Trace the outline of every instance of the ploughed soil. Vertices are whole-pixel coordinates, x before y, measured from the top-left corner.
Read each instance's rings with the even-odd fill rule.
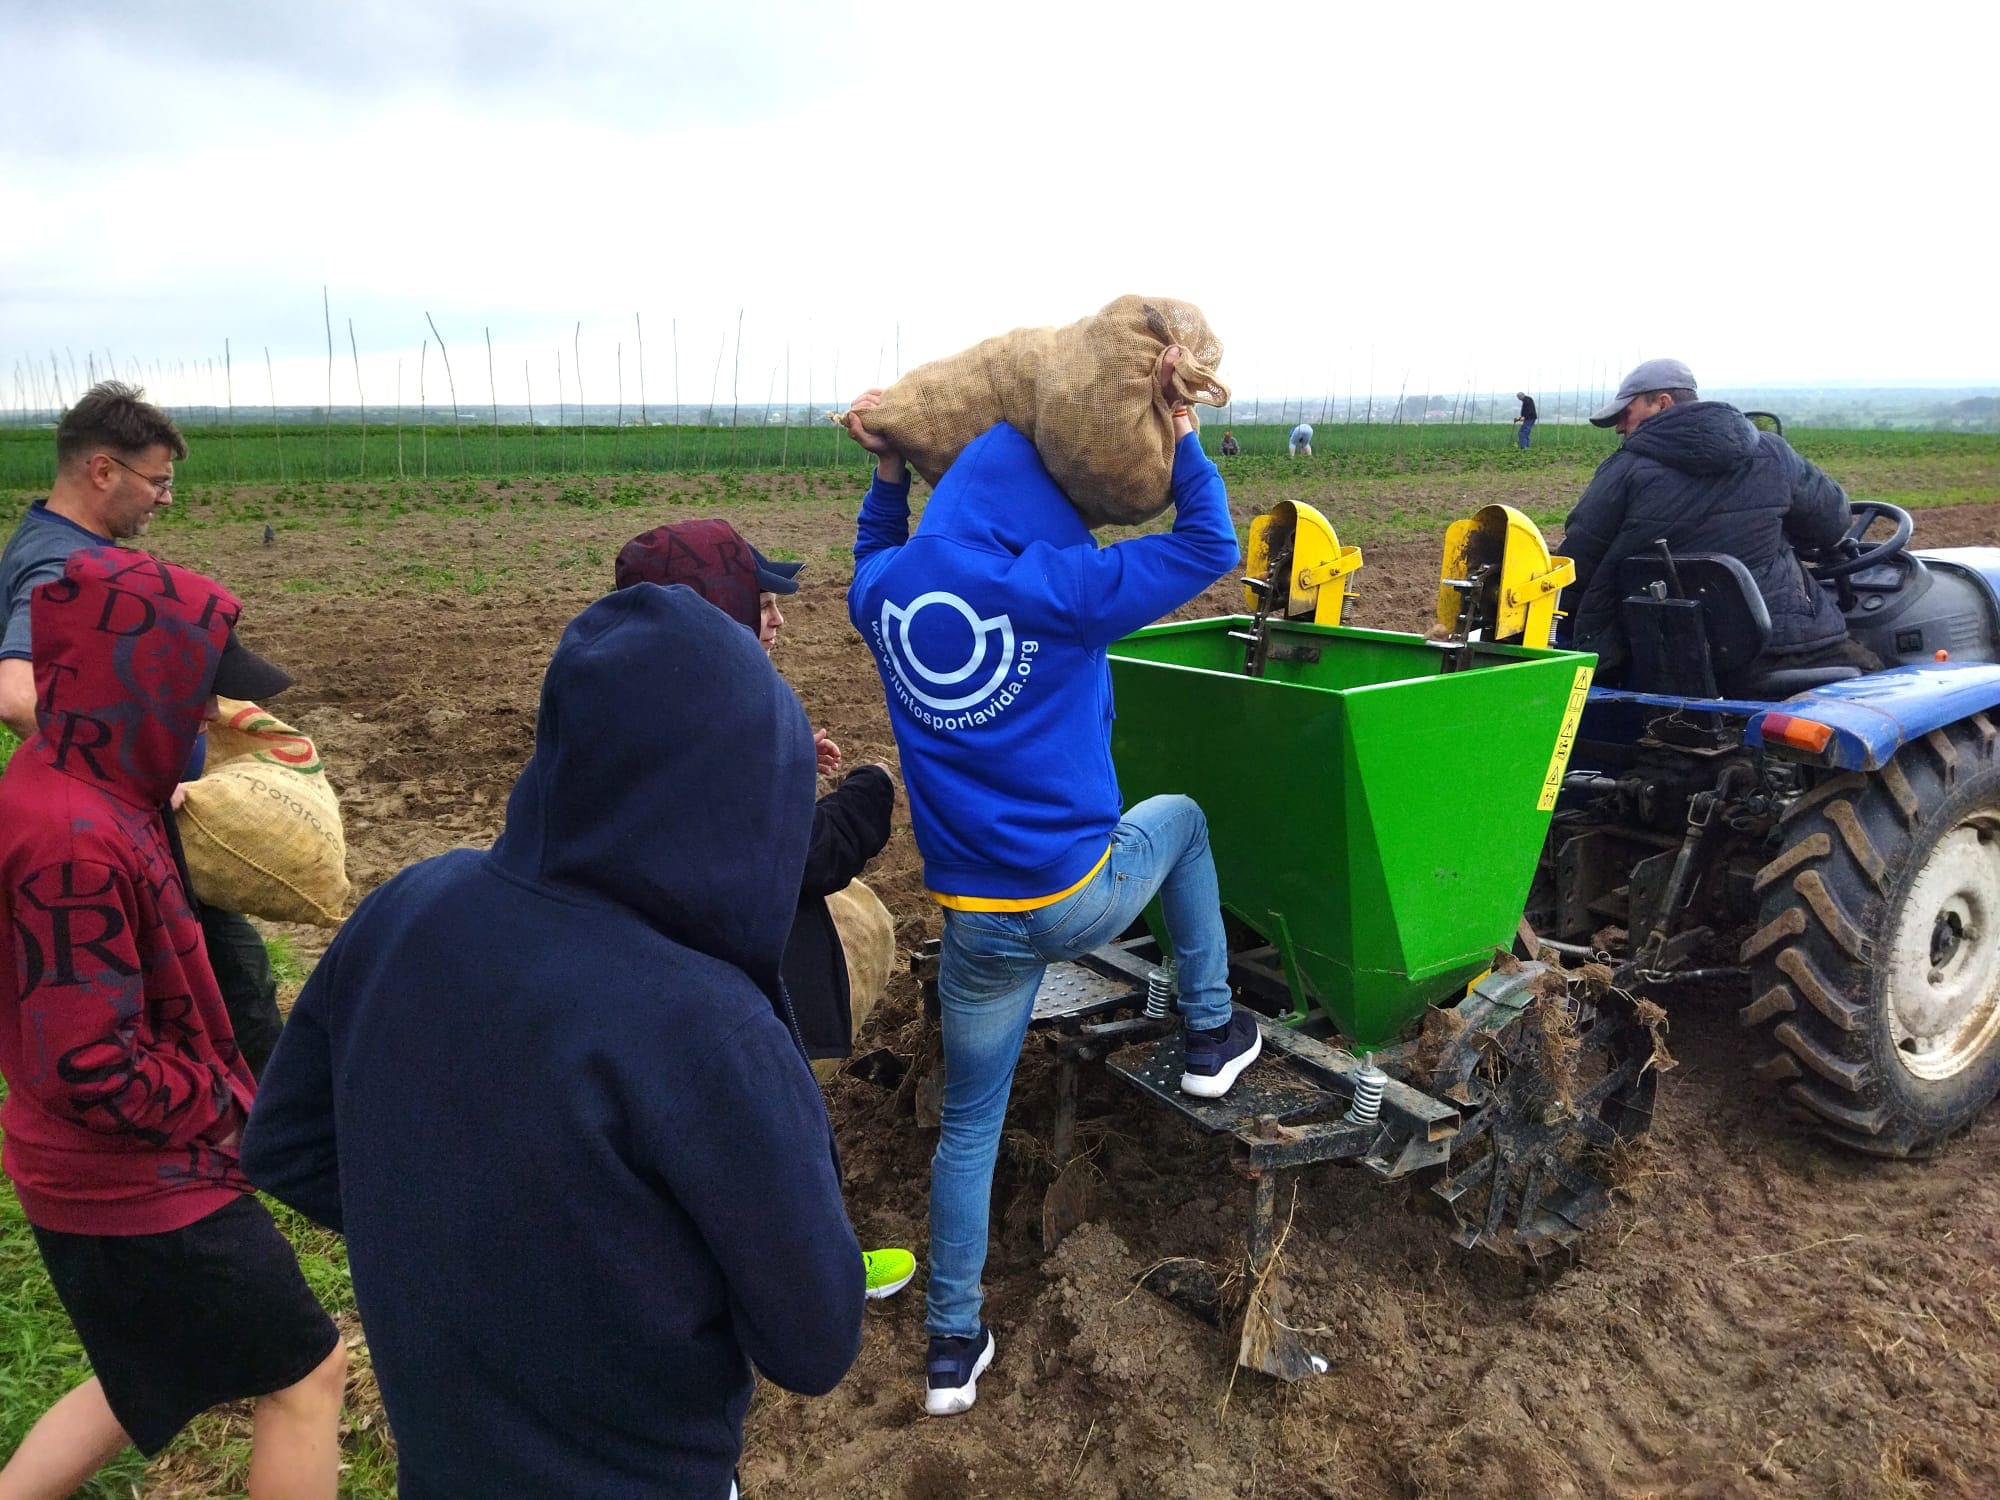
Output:
[[[1972,1496],[2000,1494],[2000,1109],[1927,1163],[1869,1162],[1803,1137],[1751,1082],[1733,994],[1676,997],[1658,1123],[1629,1166],[1614,1214],[1559,1276],[1466,1257],[1396,1189],[1337,1166],[1307,1170],[1280,1205],[1292,1316],[1330,1371],[1294,1386],[1235,1369],[1235,1339],[1135,1285],[1162,1258],[1199,1257],[1224,1281],[1241,1274],[1250,1192],[1223,1150],[1114,1078],[1085,1071],[1078,1132],[1092,1179],[1088,1221],[1050,1256],[1039,1241],[1054,1099],[1051,1067],[1031,1037],[1003,1144],[986,1289],[1000,1350],[972,1413],[942,1422],[921,1415],[922,1284],[869,1310],[861,1360],[832,1396],[811,1401],[764,1387],[751,1414],[743,1470],[745,1496],[1494,1496]],[[775,480],[723,498],[682,483],[649,484],[642,500],[580,507],[487,492],[457,511],[297,515],[266,491],[186,505],[194,524],[161,529],[156,549],[221,576],[246,599],[245,634],[300,679],[282,712],[318,741],[342,795],[357,897],[414,859],[493,838],[532,737],[539,677],[565,621],[607,584],[617,544],[660,519],[724,513],[765,549],[810,560],[776,662],[850,759],[896,761],[876,676],[843,608],[855,491]],[[827,1090],[863,1244],[923,1247],[932,1142],[903,1091],[842,1075]],[[1436,532],[1369,546],[1352,622],[1421,630],[1436,594]],[[868,878],[891,907],[905,951],[935,933],[905,817]],[[912,1058],[924,1031],[913,982],[901,974],[863,1041]],[[2000,503],[1922,511],[1920,544],[2000,541]],[[1365,499],[1299,491],[1366,529]],[[1220,585],[1187,613],[1234,611],[1233,589]],[[263,544],[260,504],[278,521],[274,542]],[[309,954],[325,935],[289,929]]]

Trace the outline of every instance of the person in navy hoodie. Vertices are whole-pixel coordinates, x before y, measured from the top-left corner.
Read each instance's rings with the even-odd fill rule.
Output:
[[[779,976],[812,821],[815,747],[803,710],[748,633],[689,589],[642,584],[598,599],[568,626],[543,681],[534,752],[511,794],[505,830],[490,851],[458,850],[408,868],[360,904],[310,977],[265,1074],[244,1140],[244,1169],[258,1186],[346,1236],[357,1301],[398,1451],[402,1496],[729,1496],[755,1369],[786,1389],[820,1395],[836,1384],[859,1352],[864,1267],[843,1206],[831,1130]]]
[[[939,987],[945,1066],[941,1137],[932,1162],[925,1410],[935,1416],[966,1411],[998,1345],[979,1314],[994,1164],[1013,1073],[1045,964],[1080,955],[1118,936],[1158,894],[1176,957],[1186,1041],[1183,1091],[1219,1098],[1260,1052],[1255,1016],[1233,1010],[1216,877],[1202,810],[1186,796],[1153,797],[1124,812],[1110,753],[1111,693],[1107,646],[1194,598],[1238,561],[1224,485],[1183,408],[1174,408],[1173,530],[1100,547],[1021,432],[1003,422],[972,441],[940,480],[912,539],[907,466],[891,448],[851,417],[848,431],[879,460],[859,516],[849,616],[873,652],[885,688],[927,887],[945,911]],[[1179,351],[1162,357],[1163,394]],[[866,411],[881,395],[871,390],[853,408]]]

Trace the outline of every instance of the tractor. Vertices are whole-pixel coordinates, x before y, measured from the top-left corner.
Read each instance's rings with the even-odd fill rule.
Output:
[[[1422,635],[1347,627],[1341,618],[1360,557],[1310,505],[1283,501],[1251,524],[1243,616],[1154,625],[1113,646],[1113,754],[1128,802],[1166,791],[1190,794],[1207,812],[1239,1001],[1259,1011],[1266,1057],[1221,1101],[1182,1096],[1171,951],[1157,913],[1117,943],[1047,972],[1033,1022],[1059,1060],[1052,1155],[1062,1169],[1044,1200],[1043,1241],[1051,1249],[1073,1223],[1076,1070],[1095,1061],[1201,1129],[1233,1137],[1237,1168],[1254,1181],[1240,1361],[1288,1379],[1324,1368],[1282,1316],[1273,1227],[1280,1182],[1302,1167],[1339,1161],[1411,1187],[1464,1247],[1555,1267],[1608,1208],[1622,1146],[1646,1132],[1665,1070],[1667,1005],[1683,986],[1735,986],[1764,1056],[1754,1067],[1816,1131],[1859,1151],[1907,1157],[1934,1151],[2000,1092],[2000,729],[2000,547],[1910,552],[1911,517],[1892,505],[1857,503],[1844,542],[1810,569],[1838,598],[1853,637],[1883,665],[1784,667],[1761,656],[1770,621],[1749,574],[1734,558],[1654,550],[1620,565],[1628,660],[1615,686],[1594,681],[1597,658],[1556,644],[1559,595],[1575,574],[1520,511],[1491,505],[1447,529],[1434,628]],[[934,944],[915,959],[919,978],[935,981]]]

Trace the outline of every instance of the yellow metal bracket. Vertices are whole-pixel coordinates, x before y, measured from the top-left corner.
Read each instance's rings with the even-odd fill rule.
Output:
[[[1348,578],[1363,564],[1359,547],[1341,545],[1331,524],[1315,508],[1303,502],[1282,501],[1250,523],[1246,565],[1249,578],[1268,582],[1269,599],[1260,601],[1257,590],[1246,587],[1246,607],[1255,613],[1262,605],[1271,614],[1287,619],[1307,619],[1322,625],[1339,625],[1345,604]]]
[[[1481,640],[1544,648],[1550,644],[1560,591],[1575,579],[1574,563],[1569,559],[1551,556],[1541,532],[1527,516],[1510,505],[1486,505],[1471,517],[1454,522],[1446,530],[1437,611],[1438,624],[1447,635],[1476,633]]]

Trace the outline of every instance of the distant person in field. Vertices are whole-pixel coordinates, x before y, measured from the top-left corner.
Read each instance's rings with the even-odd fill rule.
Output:
[[[1624,442],[1602,462],[1568,519],[1560,552],[1575,563],[1576,578],[1561,600],[1577,646],[1597,651],[1605,668],[1613,669],[1625,660],[1626,648],[1619,622],[1619,563],[1665,540],[1674,552],[1723,553],[1746,564],[1768,608],[1772,628],[1765,655],[1801,666],[1832,662],[1877,665],[1854,656],[1835,598],[1803,573],[1799,553],[1817,553],[1840,541],[1849,523],[1848,499],[1841,487],[1772,433],[1762,432],[1733,405],[1699,399],[1692,370],[1679,360],[1653,358],[1628,373],[1613,398],[1589,417],[1595,426],[1615,428]]]
[[[0,646],[0,719],[24,739],[35,726],[30,596],[35,586],[61,576],[66,559],[78,549],[144,537],[154,515],[172,504],[175,462],[188,456],[185,441],[168,413],[144,401],[140,390],[112,381],[93,387],[64,414],[55,432],[56,472],[48,497],[34,499],[0,554],[0,599],[6,611]],[[275,981],[261,935],[243,915],[196,901],[196,909],[208,955],[242,1053],[253,1074],[260,1074],[281,1029]],[[199,779],[205,758],[205,739],[197,739],[181,781]],[[183,793],[176,787],[171,804],[178,809]]]
[[[275,669],[234,643],[238,602],[212,581],[125,549],[96,545],[69,553],[61,576],[32,591],[38,726],[0,774],[0,1065],[4,1162],[41,1258],[91,1367],[91,1376],[50,1407],[0,1470],[0,1497],[68,1496],[129,1445],[155,1456],[196,1416],[227,1401],[255,1399],[249,1495],[335,1497],[345,1346],[306,1284],[293,1251],[239,1168],[239,1143],[255,1090],[205,956],[167,801],[218,693],[249,697]]]
[[[1156,796],[1125,810],[1110,753],[1111,688],[1107,651],[1113,641],[1185,604],[1236,564],[1238,553],[1222,478],[1202,450],[1186,407],[1169,408],[1177,440],[1171,480],[1173,530],[1099,545],[1023,434],[1003,421],[973,440],[939,481],[913,537],[906,461],[860,421],[882,396],[870,390],[855,402],[846,425],[878,462],[858,517],[849,617],[872,648],[885,689],[927,888],[944,911],[939,995],[945,1071],[940,1139],[932,1161],[925,1412],[941,1416],[967,1411],[998,1344],[981,1315],[993,1175],[1012,1079],[1045,965],[1081,955],[1120,935],[1157,894],[1177,959],[1186,1056],[1179,1087],[1193,1097],[1222,1097],[1260,1053],[1255,1015],[1233,1009],[1215,868],[1202,809],[1185,796]],[[1164,403],[1179,356],[1171,347],[1162,358]]]
[[[1538,419],[1537,407],[1533,398],[1524,392],[1517,392],[1517,399],[1520,403],[1520,412],[1513,420],[1519,426],[1518,439],[1518,447],[1526,451],[1531,445],[1532,433]]]
[[[886,766],[868,763],[858,767],[813,806],[809,847],[792,927],[785,946],[782,974],[808,1058],[823,1083],[853,1051],[855,1038],[881,994],[853,995],[842,941],[827,901],[852,883],[889,841],[895,786]],[[768,656],[785,622],[779,599],[797,592],[801,563],[772,562],[724,520],[715,519],[669,523],[632,539],[619,552],[614,569],[617,588],[643,583],[688,586],[755,635]],[[886,1298],[903,1289],[915,1275],[915,1258],[906,1248],[864,1251],[868,1297]],[[814,730],[818,772],[831,776],[842,763],[842,752],[824,730]]]
[[[305,986],[265,1076],[244,1139],[244,1169],[261,1188],[346,1237],[355,1294],[398,1452],[402,1496],[729,1496],[756,1369],[785,1389],[819,1395],[834,1387],[858,1354],[864,1302],[863,1258],[843,1208],[833,1136],[780,979],[811,828],[815,750],[800,703],[746,632],[688,589],[640,585],[601,597],[567,626],[542,683],[534,750],[509,799],[504,831],[490,850],[456,850],[408,868],[368,896],[348,918]]]
[[[1312,456],[1313,428],[1309,423],[1301,422],[1292,428],[1289,437],[1289,452],[1291,457]]]
[[[1231,430],[1226,429],[1220,444],[1220,451],[1223,456],[1237,456],[1241,453],[1240,447]]]

